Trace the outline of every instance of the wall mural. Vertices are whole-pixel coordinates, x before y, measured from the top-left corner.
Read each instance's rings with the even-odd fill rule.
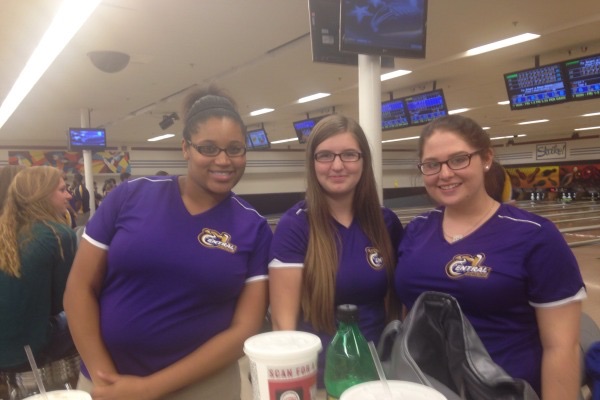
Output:
[[[505,168],[511,180],[513,191],[525,193],[535,191],[546,191],[550,193],[559,192],[566,192],[577,193],[579,198],[586,197],[593,193],[597,193],[600,189],[600,164],[595,164],[588,163],[584,164],[554,165],[547,165],[532,167],[527,167]],[[526,196],[520,196],[524,198],[529,198]]]
[[[69,174],[79,173],[83,174],[84,171],[83,152],[56,151],[33,150],[27,151],[8,151],[10,165],[36,166],[46,165],[55,167]],[[119,174],[123,172],[131,173],[131,168],[129,160],[129,153],[121,151],[102,151],[100,152],[92,152],[92,166],[93,174]]]

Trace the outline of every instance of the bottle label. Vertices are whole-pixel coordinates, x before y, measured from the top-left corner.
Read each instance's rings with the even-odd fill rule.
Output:
[[[339,400],[338,398],[333,396],[328,393],[327,394],[327,400]]]

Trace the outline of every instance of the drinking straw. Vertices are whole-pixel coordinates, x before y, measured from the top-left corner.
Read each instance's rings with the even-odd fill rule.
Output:
[[[384,399],[392,400],[393,398],[390,388],[384,373],[383,368],[375,347],[375,346],[372,340],[368,344],[374,362],[381,382],[384,390]]]
[[[35,360],[31,349],[29,345],[25,345],[24,347],[36,382],[41,395],[42,395],[43,399],[48,400],[45,388]]]

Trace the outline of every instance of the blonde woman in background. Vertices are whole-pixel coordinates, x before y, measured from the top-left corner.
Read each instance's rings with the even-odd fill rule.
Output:
[[[75,349],[67,329],[63,311],[63,293],[76,249],[76,234],[66,223],[64,216],[71,197],[58,169],[46,166],[24,168],[15,176],[8,190],[3,212],[0,218],[0,305],[0,373],[5,378],[17,373],[30,371],[29,365],[24,346],[29,345],[40,367],[74,353]]]

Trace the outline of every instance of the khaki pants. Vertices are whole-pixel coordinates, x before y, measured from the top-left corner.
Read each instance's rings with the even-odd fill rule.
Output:
[[[201,399],[212,400],[240,400],[240,376],[238,362],[224,369],[208,378],[172,393],[160,399],[163,400],[196,400]],[[77,389],[91,393],[93,386],[93,382],[80,373]]]

